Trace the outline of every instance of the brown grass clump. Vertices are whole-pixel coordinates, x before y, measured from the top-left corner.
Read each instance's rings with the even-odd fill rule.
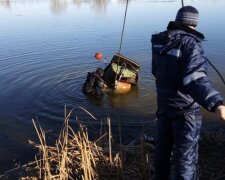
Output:
[[[87,128],[81,124],[79,124],[79,130],[75,133],[73,129],[69,125],[69,118],[72,112],[72,110],[67,116],[66,114],[64,121],[63,126],[58,139],[57,139],[54,147],[48,146],[46,140],[45,133],[37,123],[33,120],[34,125],[40,141],[40,144],[30,143],[34,145],[38,148],[40,153],[36,157],[36,168],[38,169],[38,173],[39,179],[48,179],[52,180],[57,179],[63,180],[72,179],[86,179],[84,180],[98,179],[97,166],[99,162],[108,161],[107,157],[104,156],[102,148],[96,145],[96,143],[90,141],[88,135]],[[112,159],[109,160],[110,164],[114,165]],[[118,167],[119,165],[117,162],[116,164]]]
[[[120,150],[114,151],[113,146],[110,117],[106,119],[107,133],[103,134],[96,140],[90,140],[88,134],[88,130],[86,126],[82,125],[77,117],[79,129],[75,132],[69,124],[69,120],[72,112],[71,110],[67,115],[65,110],[65,116],[63,125],[58,138],[55,142],[55,146],[49,146],[46,140],[46,134],[41,127],[37,120],[32,120],[39,139],[39,143],[29,142],[38,149],[39,153],[35,157],[35,161],[26,166],[26,170],[30,172],[25,176],[19,178],[22,179],[32,179],[55,180],[66,180],[70,179],[81,180],[108,179],[128,179],[128,177],[134,179],[149,179],[152,175],[152,168],[150,164],[152,156],[148,154],[147,155],[143,140],[141,144],[129,144],[128,146],[118,145]]]

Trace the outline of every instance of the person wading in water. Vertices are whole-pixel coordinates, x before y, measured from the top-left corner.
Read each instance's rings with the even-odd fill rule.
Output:
[[[103,94],[102,90],[106,88],[107,86],[104,82],[103,78],[104,72],[105,71],[101,68],[96,68],[98,69],[94,72],[88,72],[85,82],[82,87],[82,92],[87,95],[93,95],[97,97],[102,97],[103,95]]]

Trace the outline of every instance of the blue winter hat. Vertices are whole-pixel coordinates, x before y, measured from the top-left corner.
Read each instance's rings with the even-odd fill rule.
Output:
[[[197,9],[191,6],[185,6],[181,8],[180,8],[177,13],[175,21],[176,22],[188,25],[188,26],[192,26],[196,27],[198,23],[199,19],[199,13]]]

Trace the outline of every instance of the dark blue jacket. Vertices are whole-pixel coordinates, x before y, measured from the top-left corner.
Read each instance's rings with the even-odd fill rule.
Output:
[[[82,87],[82,92],[87,95],[90,95],[103,96],[102,89],[104,89],[104,82],[101,76],[96,72],[88,72],[85,82]]]
[[[215,111],[215,108],[223,102],[223,99],[219,92],[213,87],[208,78],[207,73],[208,64],[202,48],[202,40],[204,39],[204,35],[193,29],[174,22],[170,22],[166,31],[152,35],[152,73],[156,79],[157,94],[158,106],[165,109],[175,109],[179,110],[199,107],[199,104],[209,111]]]

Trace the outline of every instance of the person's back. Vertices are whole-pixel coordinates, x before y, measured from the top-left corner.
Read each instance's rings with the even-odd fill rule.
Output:
[[[159,105],[163,108],[163,107],[169,111],[178,110],[184,110],[190,108],[197,108],[199,103],[208,110],[213,111],[212,109],[214,104],[223,100],[219,92],[209,85],[206,88],[205,84],[209,83],[207,75],[207,61],[204,55],[202,47],[201,42],[204,38],[203,34],[199,33],[198,31],[194,30],[187,26],[174,22],[170,22],[168,26],[168,30],[158,34],[153,35],[152,40],[152,49],[153,53],[152,64],[152,73],[156,78],[156,84],[157,88],[158,100]],[[207,96],[210,92],[211,96]]]
[[[156,175],[156,179],[165,180],[169,178],[170,174],[170,164],[171,152],[174,151],[173,155],[175,171],[175,179],[180,179],[193,180],[197,179],[198,145],[202,120],[200,110],[200,105],[209,111],[219,110],[220,117],[225,120],[225,108],[223,105],[223,99],[219,92],[213,87],[209,81],[207,74],[207,60],[204,54],[201,43],[204,38],[203,34],[200,33],[194,29],[198,22],[198,11],[193,7],[189,6],[185,6],[178,11],[175,22],[170,22],[166,31],[152,35],[152,73],[155,77],[156,81],[158,109],[157,110],[157,122],[158,134],[155,163]]]

